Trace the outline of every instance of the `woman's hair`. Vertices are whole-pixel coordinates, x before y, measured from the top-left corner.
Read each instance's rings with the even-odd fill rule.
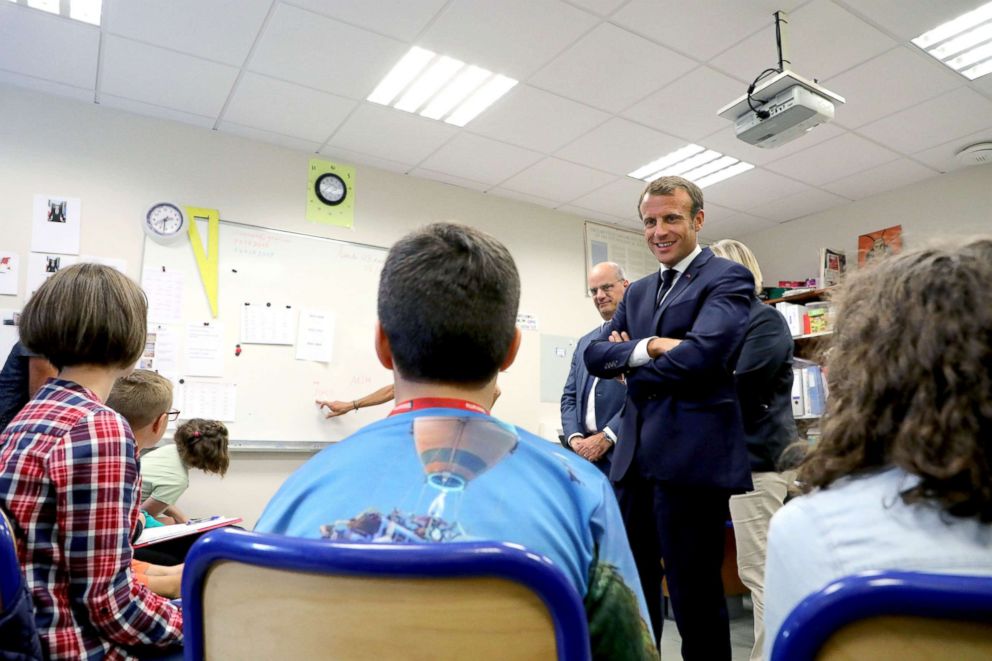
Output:
[[[174,439],[182,463],[188,468],[196,468],[209,473],[216,473],[223,476],[229,467],[228,434],[226,426],[218,421],[194,418],[180,425],[175,432]]]
[[[743,265],[752,273],[755,283],[755,289],[756,293],[760,293],[763,285],[763,277],[758,263],[756,258],[750,249],[744,244],[738,241],[730,239],[725,239],[715,242],[709,246],[712,251],[716,256],[728,259]]]
[[[85,263],[71,266],[58,271],[39,288],[24,307],[19,326],[20,340],[31,351],[46,358],[59,370],[67,366],[90,365],[125,368],[134,364],[145,350],[147,306],[145,295],[136,283],[113,268],[96,264]]]
[[[828,362],[829,401],[821,439],[800,469],[800,480],[810,487],[827,487],[841,477],[893,465],[921,478],[918,485],[902,493],[905,503],[932,502],[953,515],[992,521],[992,258],[992,238],[983,238],[948,246],[925,247],[885,259],[850,276],[836,295],[836,322]]]

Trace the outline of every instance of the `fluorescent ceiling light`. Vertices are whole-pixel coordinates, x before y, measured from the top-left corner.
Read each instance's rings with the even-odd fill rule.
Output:
[[[753,165],[695,144],[690,144],[632,171],[628,176],[650,182],[661,176],[681,176],[695,183],[701,188],[718,182],[751,169]]]
[[[101,21],[102,0],[10,0],[10,2],[67,18],[99,26]]]
[[[391,105],[397,109],[412,113],[419,111],[422,116],[456,125],[463,126],[515,86],[517,81],[474,65],[469,65],[448,56],[440,56],[428,50],[414,46],[387,75],[366,100],[383,105]]]
[[[453,112],[445,121],[449,123],[460,127],[465,125],[516,85],[518,81],[502,75],[497,74],[487,82]]]
[[[939,26],[913,39],[913,43],[946,65],[973,80],[992,71],[990,63],[992,59],[992,2],[988,2],[974,10]]]

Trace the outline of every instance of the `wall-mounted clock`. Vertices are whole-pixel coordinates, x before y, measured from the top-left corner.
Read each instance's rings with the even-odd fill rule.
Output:
[[[317,179],[314,186],[314,191],[318,199],[323,203],[329,206],[336,206],[341,204],[346,198],[348,194],[348,188],[344,180],[336,174],[328,172],[320,175]]]
[[[148,210],[144,218],[143,227],[146,234],[154,240],[161,243],[170,243],[184,236],[188,229],[186,216],[178,206],[167,202],[153,204]]]

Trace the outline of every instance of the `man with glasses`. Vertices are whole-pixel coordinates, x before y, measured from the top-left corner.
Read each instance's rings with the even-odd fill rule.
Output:
[[[589,374],[582,357],[588,344],[599,335],[603,326],[611,320],[629,284],[621,267],[613,262],[602,262],[593,266],[588,277],[589,293],[604,322],[579,340],[574,352],[569,373],[560,402],[563,435],[562,444],[593,463],[605,474],[609,475],[614,444],[617,439],[616,432],[619,428],[619,415],[626,397],[626,387],[615,379],[602,380]]]

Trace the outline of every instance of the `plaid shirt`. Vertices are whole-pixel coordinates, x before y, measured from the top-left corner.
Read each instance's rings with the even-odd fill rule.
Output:
[[[0,436],[0,501],[16,525],[19,557],[33,598],[36,621],[47,658],[132,659],[127,647],[176,645],[182,641],[182,615],[179,609],[137,582],[131,571],[132,548],[129,538],[139,516],[139,475],[133,435],[122,417],[101,404],[94,393],[68,380],[51,379],[22,410]]]

